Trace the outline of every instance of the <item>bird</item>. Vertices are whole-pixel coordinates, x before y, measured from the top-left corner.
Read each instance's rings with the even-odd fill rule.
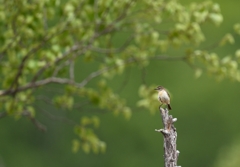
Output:
[[[153,90],[159,91],[158,92],[158,99],[162,104],[166,104],[169,110],[171,110],[172,109],[170,105],[170,96],[166,89],[162,86],[159,86]]]

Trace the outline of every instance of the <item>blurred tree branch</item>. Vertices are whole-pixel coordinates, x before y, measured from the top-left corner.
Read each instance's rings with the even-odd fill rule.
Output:
[[[7,116],[7,112],[1,112],[0,114],[0,118],[2,118],[6,116]]]
[[[32,112],[31,114],[28,110],[24,110],[22,113],[22,116],[24,116],[28,118],[30,121],[31,119],[31,121],[40,131],[44,132],[48,131],[47,130],[46,126],[39,122],[32,114]]]

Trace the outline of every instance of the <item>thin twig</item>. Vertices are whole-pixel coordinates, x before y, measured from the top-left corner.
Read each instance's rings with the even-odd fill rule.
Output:
[[[79,103],[79,102],[75,104],[74,104],[72,108],[74,109],[78,109],[82,108],[87,105],[90,104],[90,101],[87,101],[83,102]]]
[[[74,80],[73,81],[75,80],[74,67],[75,64],[73,60],[69,60],[69,76],[70,80]]]
[[[48,104],[53,105],[53,104],[51,100],[52,99],[50,99],[46,96],[38,96],[37,95],[36,100],[41,100]]]
[[[92,46],[89,46],[89,49],[96,52],[101,53],[107,54],[112,53],[117,53],[121,52],[133,41],[134,37],[134,35],[133,35],[129,37],[119,48],[112,49],[100,48]]]
[[[64,67],[69,65],[70,63],[70,61],[68,60],[66,61],[55,68],[55,69],[52,75],[53,77],[57,77],[58,74],[60,70],[64,68]]]
[[[207,51],[212,50],[218,47],[221,41],[220,40],[216,42],[211,44],[212,45],[205,46],[200,49],[202,50],[209,50]]]
[[[83,80],[79,85],[81,87],[85,86],[89,81],[98,76],[107,71],[109,68],[104,68],[104,69],[93,72],[89,75],[88,76],[88,77]]]
[[[130,67],[128,73],[127,71],[125,77],[122,83],[121,84],[120,88],[116,91],[118,92],[121,92],[127,84],[129,81],[129,79],[131,75],[131,69]]]
[[[47,31],[48,29],[48,24],[47,11],[45,6],[44,5],[42,11],[43,9],[43,18],[42,21],[43,19],[44,30]]]
[[[1,61],[5,55],[6,54],[0,53],[0,63]]]
[[[31,121],[40,131],[44,132],[48,131],[47,130],[46,126],[39,122],[36,118],[32,116],[30,112],[26,110],[25,109],[22,113],[23,116],[25,116],[31,120]]]
[[[155,56],[152,58],[150,59],[155,60],[162,60],[173,61],[186,60],[186,56],[166,56],[168,55],[164,56],[166,55],[162,55],[160,56]]]
[[[142,84],[144,84],[145,86],[146,82],[146,68],[144,67],[142,67],[141,72],[141,76]]]
[[[47,117],[53,120],[54,120],[66,123],[70,125],[77,125],[77,123],[75,121],[68,119],[64,117],[54,115],[47,111],[41,108],[40,107],[40,111],[44,113]]]
[[[7,116],[7,112],[0,112],[0,119],[6,117]]]

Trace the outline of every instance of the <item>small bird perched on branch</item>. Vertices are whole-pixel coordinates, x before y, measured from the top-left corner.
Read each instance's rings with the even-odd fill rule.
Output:
[[[158,87],[153,90],[159,91],[158,92],[158,99],[162,104],[166,104],[169,110],[171,110],[172,109],[170,105],[170,96],[166,89],[164,87],[160,86],[158,86]]]

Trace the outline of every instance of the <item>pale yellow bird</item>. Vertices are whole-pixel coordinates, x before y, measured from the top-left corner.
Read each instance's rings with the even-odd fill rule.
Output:
[[[162,86],[159,86],[153,90],[159,91],[158,92],[158,99],[162,104],[166,104],[169,110],[171,110],[172,109],[170,105],[170,96],[166,89]]]

